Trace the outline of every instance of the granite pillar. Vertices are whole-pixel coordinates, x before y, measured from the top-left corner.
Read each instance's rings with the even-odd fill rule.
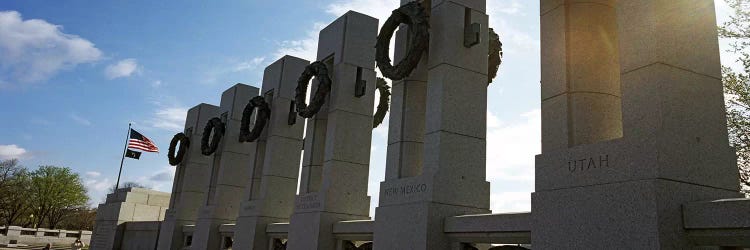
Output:
[[[257,140],[255,159],[251,161],[252,168],[251,179],[246,186],[235,227],[233,249],[250,249],[267,250],[269,245],[269,238],[266,233],[266,226],[270,223],[288,222],[291,215],[296,193],[301,156],[304,122],[300,117],[294,117],[293,124],[289,124],[289,115],[296,116],[294,101],[295,91],[298,79],[310,61],[290,56],[284,56],[265,69],[263,80],[262,93],[271,110],[271,116],[261,135]]]
[[[410,75],[401,80],[392,82],[388,137],[388,144],[386,157],[386,180],[415,176],[422,174],[424,155],[424,137],[427,82],[427,65],[428,51],[424,51],[421,61]],[[396,32],[395,39],[394,63],[403,60],[409,47],[408,25],[402,24]],[[430,10],[429,1],[424,1],[425,9]],[[411,2],[411,0],[401,0],[402,5]]]
[[[201,155],[200,142],[204,126],[210,119],[219,115],[219,107],[213,105],[202,103],[188,110],[184,132],[192,142],[181,163],[177,165],[170,201],[170,207],[166,212],[165,219],[160,228],[160,234],[157,250],[182,250],[185,236],[182,230],[182,226],[194,224],[198,215],[199,208],[204,204],[207,190],[205,188],[208,184],[210,171],[209,166],[211,157]]]
[[[317,58],[327,65],[333,82],[331,92],[326,101],[325,107],[312,118],[308,119],[299,196],[297,196],[289,230],[288,249],[296,250],[301,249],[335,249],[336,243],[332,232],[333,224],[338,221],[360,219],[369,219],[369,206],[370,198],[367,194],[370,150],[374,105],[374,95],[376,83],[374,64],[375,51],[374,46],[377,35],[378,20],[356,12],[350,11],[322,30],[320,34]],[[363,96],[356,97],[355,86],[362,81],[367,86]]]
[[[716,22],[713,1],[703,0],[553,1],[542,0],[541,5],[542,38],[543,140],[542,153],[536,157],[536,192],[532,195],[533,225],[532,247],[542,249],[565,248],[598,249],[616,247],[626,249],[689,249],[693,247],[687,237],[682,220],[682,204],[694,201],[738,197],[738,176],[734,153],[728,144],[724,110]],[[573,84],[582,77],[576,77],[576,72],[586,73],[588,89],[604,91],[621,89],[621,103],[589,100],[590,105],[579,105],[575,99],[556,97],[549,91]],[[612,79],[610,64],[617,61],[619,80]],[[577,53],[575,48],[580,45],[593,47],[582,53]],[[623,137],[618,139],[614,130],[621,126]],[[614,121],[617,116],[622,116],[619,127]],[[598,96],[610,95],[614,98],[614,92],[607,92]],[[581,121],[592,121],[579,126],[574,124]],[[610,48],[618,48],[619,53],[610,52]],[[599,36],[580,40],[576,37]],[[589,115],[580,118],[581,110]],[[603,64],[580,63],[592,61]]]
[[[226,125],[226,130],[215,153],[211,155],[213,159],[209,165],[209,169],[211,169],[209,182],[204,188],[208,191],[204,204],[200,210],[196,221],[192,248],[194,250],[207,250],[216,249],[221,246],[222,238],[218,228],[223,224],[233,223],[237,216],[242,199],[241,195],[246,187],[251,171],[250,165],[255,156],[257,143],[243,143],[239,142],[240,125],[244,108],[250,99],[258,95],[258,88],[242,84],[237,84],[223,92],[221,100],[221,116]]]
[[[429,54],[423,59],[426,63],[427,80],[424,102],[414,97],[406,97],[424,106],[423,157],[421,171],[403,171],[393,166],[401,165],[400,169],[418,169],[419,162],[403,161],[411,156],[388,157],[386,179],[380,186],[380,202],[376,212],[374,239],[374,249],[459,249],[460,243],[451,241],[443,231],[444,217],[467,214],[489,213],[489,183],[485,180],[486,162],[486,137],[488,22],[486,12],[486,1],[434,0],[427,3],[430,14],[430,43]],[[479,26],[479,31],[469,36],[479,36],[479,42],[468,46],[464,42],[465,33],[472,26]],[[394,109],[391,114],[392,119],[408,114],[408,110]],[[391,132],[417,125],[413,123],[402,122],[400,127],[391,127]],[[419,67],[412,73],[412,77],[425,78]],[[389,153],[398,144],[389,144]]]

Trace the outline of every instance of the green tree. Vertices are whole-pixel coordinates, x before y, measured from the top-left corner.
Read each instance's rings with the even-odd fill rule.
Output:
[[[722,38],[728,39],[732,42],[730,52],[736,53],[739,57],[738,61],[744,66],[741,70],[735,71],[725,66],[722,71],[724,88],[726,99],[727,121],[730,143],[737,150],[738,165],[740,174],[741,188],[746,194],[750,194],[750,73],[750,1],[744,0],[727,0],[727,2],[734,12],[729,21],[719,26],[719,33]]]
[[[34,212],[35,224],[38,226],[43,224],[50,228],[56,228],[60,222],[72,213],[86,206],[89,199],[86,193],[86,190],[78,174],[72,172],[70,168],[65,167],[47,166],[42,166],[31,174],[31,192],[32,208]]]
[[[18,161],[15,159],[0,161],[0,224],[9,225],[17,225],[27,218],[31,204],[27,196],[29,192],[30,182],[30,176],[27,170],[23,167],[18,165]]]

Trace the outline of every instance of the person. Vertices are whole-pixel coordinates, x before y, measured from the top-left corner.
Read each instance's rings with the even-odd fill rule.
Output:
[[[74,250],[82,250],[85,245],[86,244],[82,243],[80,239],[76,239],[76,241],[72,244],[71,249]]]
[[[51,243],[47,243],[46,246],[41,250],[50,250],[52,249],[52,245]]]

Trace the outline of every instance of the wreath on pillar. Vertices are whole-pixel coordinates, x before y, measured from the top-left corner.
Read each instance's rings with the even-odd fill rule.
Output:
[[[259,138],[270,116],[271,111],[265,99],[261,96],[257,96],[252,98],[244,108],[241,122],[239,138],[239,142],[252,142]],[[253,113],[256,108],[258,109],[258,112],[252,132],[249,128],[250,119]]]
[[[189,138],[183,133],[178,133],[173,136],[168,149],[168,158],[170,166],[175,166],[179,164],[183,161],[184,156],[189,146]],[[176,144],[179,142],[180,146],[175,155]]]
[[[429,20],[425,10],[419,3],[415,1],[404,5],[393,11],[391,15],[384,23],[377,38],[376,46],[376,63],[382,74],[392,80],[401,80],[410,74],[416,67],[420,60],[424,51],[428,49],[429,43]],[[407,54],[397,65],[393,66],[389,57],[389,49],[390,41],[396,29],[401,24],[408,24],[411,37],[411,42]]]
[[[331,90],[331,80],[328,74],[328,70],[325,64],[319,61],[316,61],[306,67],[299,79],[295,94],[295,98],[296,108],[299,115],[305,118],[310,118],[317,114],[325,102],[325,99]],[[305,98],[309,82],[313,76],[318,80],[319,84],[316,93],[311,99],[309,106],[306,102]]]
[[[384,78],[378,77],[377,80],[377,85],[376,87],[380,94],[379,102],[374,117],[373,124],[373,128],[377,127],[382,123],[389,108],[389,104],[391,93],[390,88]]]
[[[225,125],[218,116],[210,119],[204,128],[201,141],[201,153],[207,156],[213,154],[217,149],[220,141],[224,133],[225,129]],[[211,136],[213,130],[213,137],[209,144],[209,141]]]
[[[488,85],[493,81],[497,74],[502,61],[503,52],[502,47],[502,42],[501,42],[498,34],[494,32],[494,31],[491,27],[489,30],[489,52],[488,57],[489,55],[488,62]]]

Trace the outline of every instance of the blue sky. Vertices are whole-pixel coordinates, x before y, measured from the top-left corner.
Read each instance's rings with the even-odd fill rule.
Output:
[[[259,87],[264,67],[286,54],[313,60],[317,44],[317,31],[350,9],[370,15],[383,21],[398,4],[398,0],[300,1],[184,1],[178,2],[140,1],[0,1],[0,113],[4,123],[0,133],[0,159],[19,158],[23,165],[34,168],[39,165],[69,166],[81,174],[95,205],[104,196],[105,190],[115,182],[128,123],[155,142],[163,152],[159,154],[144,154],[139,161],[126,159],[123,181],[136,181],[162,191],[170,191],[175,169],[167,164],[166,149],[173,134],[182,130],[187,109],[202,102],[218,104],[222,91],[239,82]],[[491,206],[494,212],[524,211],[530,209],[530,194],[533,190],[534,155],[540,153],[540,73],[538,0],[488,0],[489,23],[501,36],[505,53],[499,75],[489,88],[487,177],[492,186]],[[373,135],[369,191],[372,196],[372,207],[376,205],[379,182],[383,180],[385,159],[387,126],[380,126]],[[728,11],[723,0],[717,0],[720,22],[726,20]],[[725,54],[723,61],[729,64],[734,60]]]

